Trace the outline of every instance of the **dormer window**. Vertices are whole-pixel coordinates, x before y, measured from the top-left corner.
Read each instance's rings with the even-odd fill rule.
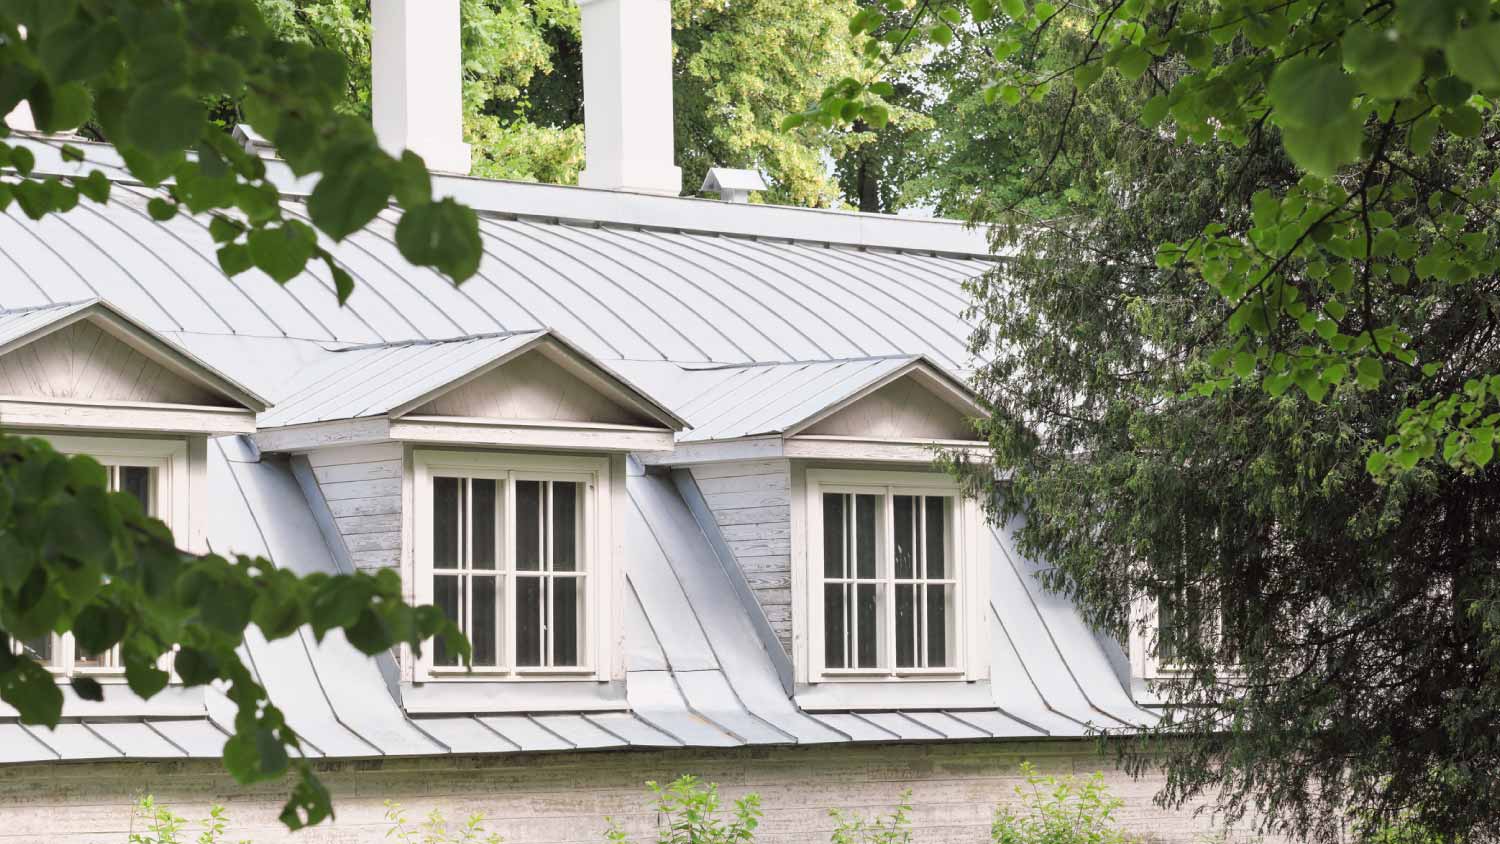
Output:
[[[982,599],[983,566],[979,538],[982,515],[974,502],[963,499],[951,478],[934,472],[810,469],[806,472],[808,541],[809,633],[816,640],[808,650],[815,661],[810,676],[816,680],[902,679],[963,679],[972,672],[965,646],[984,631],[971,609]]]
[[[472,676],[517,678],[592,674],[598,649],[595,631],[608,629],[607,598],[596,583],[610,581],[610,556],[599,553],[608,531],[610,466],[608,459],[536,455],[418,451],[415,465],[418,599],[441,607],[470,639],[473,674],[439,644],[425,657],[418,671],[429,678]]]

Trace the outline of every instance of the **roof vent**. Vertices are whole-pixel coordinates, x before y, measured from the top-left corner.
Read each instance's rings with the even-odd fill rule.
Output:
[[[238,123],[232,131],[232,138],[238,144],[249,154],[259,157],[274,157],[275,151],[271,142],[246,123]]]
[[[748,203],[750,191],[763,191],[767,189],[767,185],[759,172],[746,169],[710,168],[700,189],[700,193],[717,193],[722,201],[741,204]]]

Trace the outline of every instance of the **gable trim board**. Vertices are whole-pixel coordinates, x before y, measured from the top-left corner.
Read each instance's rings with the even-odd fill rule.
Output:
[[[253,412],[238,408],[142,402],[58,399],[0,396],[0,426],[9,428],[74,429],[144,433],[165,433],[220,435],[253,433],[256,429]]]
[[[939,453],[954,454],[971,459],[985,459],[988,447],[975,440],[936,440],[868,438],[825,435],[804,435],[789,437],[777,434],[706,442],[677,442],[670,452],[638,454],[642,464],[662,466],[688,466],[712,463],[791,458],[932,464]]]
[[[0,311],[0,358],[83,320],[93,322],[111,336],[175,375],[219,394],[238,406],[238,410],[256,413],[266,410],[269,402],[172,341],[132,318],[101,298],[39,308]]]
[[[619,451],[642,452],[663,451],[673,449],[672,432],[653,428],[598,423],[418,416],[394,419],[386,417],[320,422],[277,428],[255,428],[254,442],[264,452],[305,452],[325,448],[389,442],[407,442],[419,444],[481,445],[485,446],[573,451]]]

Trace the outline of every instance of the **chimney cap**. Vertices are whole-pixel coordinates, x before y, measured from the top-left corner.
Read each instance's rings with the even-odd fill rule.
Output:
[[[718,192],[723,201],[742,203],[747,202],[749,192],[766,190],[767,186],[761,174],[756,170],[717,167],[709,169],[699,192]]]

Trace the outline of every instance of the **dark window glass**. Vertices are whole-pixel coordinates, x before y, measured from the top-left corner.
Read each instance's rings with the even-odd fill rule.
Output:
[[[881,503],[881,497],[874,495],[856,495],[855,500],[855,550],[856,576],[863,579],[877,577],[876,553],[878,536],[878,524],[877,509]]]
[[[518,570],[541,571],[543,550],[541,521],[543,512],[542,493],[542,481],[517,481],[515,485],[516,503],[516,566]]]
[[[516,658],[518,666],[533,667],[542,665],[543,629],[542,578],[533,576],[516,578]]]
[[[920,622],[915,618],[917,607],[915,596],[916,586],[899,584],[895,586],[896,640],[896,655],[898,667],[906,668],[915,667],[915,657],[918,647],[918,633]]]
[[[914,512],[916,505],[916,498],[909,496],[893,496],[894,529],[894,576],[898,579],[910,579],[914,577],[915,568],[914,557],[918,545],[917,532],[917,520]]]
[[[132,466],[123,466],[118,468],[119,489],[135,498],[147,514],[155,515],[151,488],[152,470],[146,467]]]
[[[927,628],[927,668],[947,667],[949,663],[948,652],[948,596],[950,587],[939,585],[926,586],[925,621]]]
[[[459,575],[436,575],[434,579],[434,604],[452,621],[456,623],[462,628],[464,624]],[[459,657],[457,653],[450,653],[440,637],[433,640],[434,654],[434,666],[459,666]]]
[[[845,537],[847,522],[845,509],[849,496],[841,494],[825,493],[823,497],[824,567],[824,576],[828,578],[842,578],[847,576],[845,569]]]
[[[579,484],[568,482],[552,482],[552,516],[553,544],[552,571],[576,571],[579,525]]]
[[[468,633],[473,651],[473,665],[477,667],[495,667],[498,663],[497,633],[498,629],[497,619],[498,609],[497,580],[492,576],[471,577],[472,595],[472,622],[473,630]]]
[[[552,665],[557,666],[576,666],[580,664],[580,650],[581,632],[579,605],[581,600],[579,579],[572,577],[556,577],[551,580],[553,596],[552,608],[553,652]]]
[[[925,522],[924,529],[926,577],[936,579],[947,579],[951,577],[946,557],[947,509],[949,499],[944,497],[930,496],[925,498],[924,511]]]
[[[46,635],[22,642],[22,649],[24,653],[43,665],[49,665],[53,663],[54,657],[54,640],[52,636]]]
[[[460,568],[461,504],[461,479],[446,477],[434,477],[432,490],[433,508],[433,567],[438,568]]]
[[[845,668],[844,653],[846,634],[845,617],[846,613],[845,604],[846,586],[842,584],[824,584],[824,621],[825,667],[832,669]]]
[[[497,482],[492,479],[472,479],[470,483],[471,489],[472,515],[470,568],[478,570],[494,570],[497,566]]]
[[[873,584],[858,584],[857,589],[857,625],[858,635],[856,668],[870,668],[879,666],[878,656],[879,634],[877,587]]]

